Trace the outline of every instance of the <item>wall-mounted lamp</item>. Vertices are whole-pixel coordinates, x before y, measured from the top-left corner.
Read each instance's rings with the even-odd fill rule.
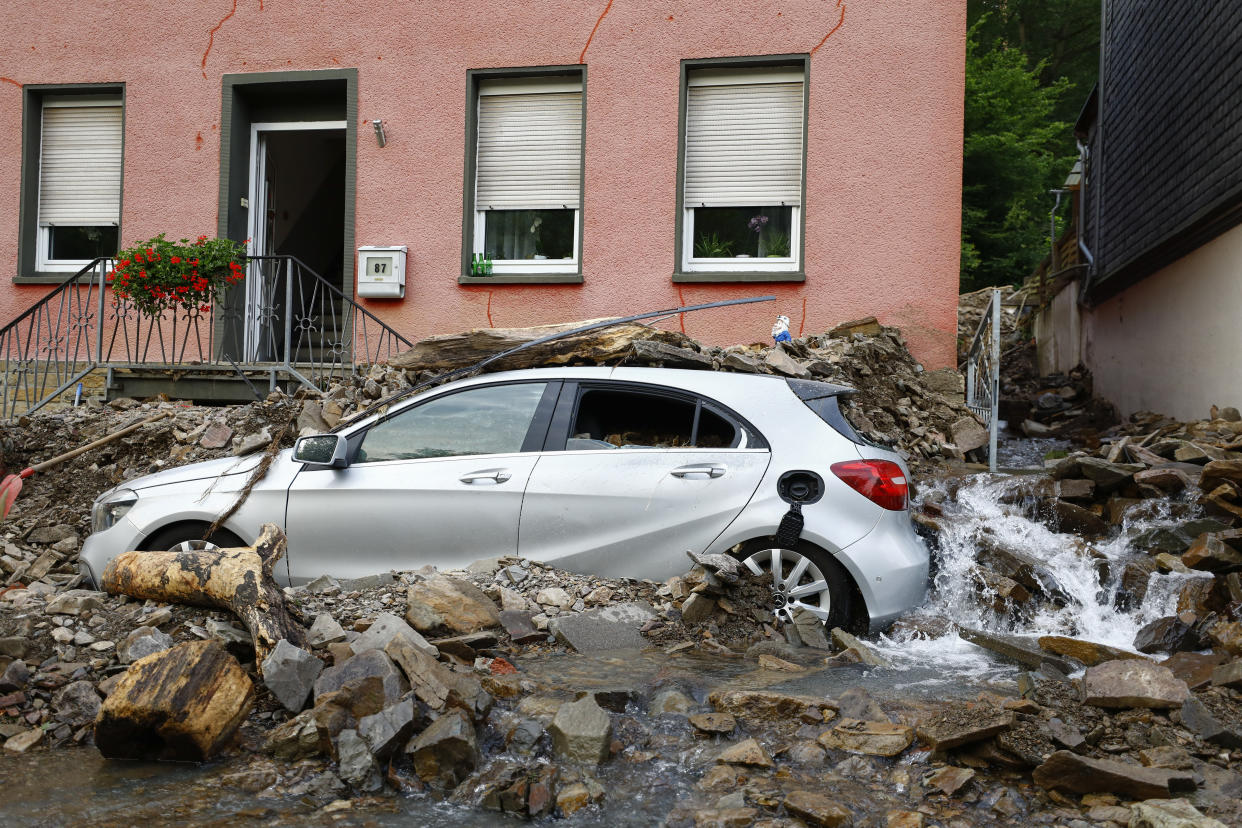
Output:
[[[386,136],[382,119],[375,119],[373,122],[377,143],[380,148],[384,147],[386,143]]]

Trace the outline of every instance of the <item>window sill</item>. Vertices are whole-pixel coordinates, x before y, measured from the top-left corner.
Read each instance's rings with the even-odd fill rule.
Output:
[[[75,274],[72,272],[44,272],[27,275],[17,275],[13,277],[13,284],[45,284],[58,285],[62,284]],[[92,280],[96,273],[92,272],[84,279],[78,280],[82,283],[86,283]]]
[[[806,281],[805,271],[704,271],[682,272],[673,273],[672,279],[674,283],[801,283]]]
[[[496,274],[489,276],[474,276],[462,275],[457,278],[460,285],[483,286],[502,284],[579,284],[583,283],[582,273],[543,273],[533,274]]]

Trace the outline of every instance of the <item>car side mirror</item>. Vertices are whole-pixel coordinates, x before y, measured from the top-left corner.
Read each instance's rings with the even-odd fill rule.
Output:
[[[302,437],[296,441],[293,451],[293,459],[307,466],[318,468],[344,469],[349,465],[347,452],[348,444],[344,436],[339,434],[324,434]]]

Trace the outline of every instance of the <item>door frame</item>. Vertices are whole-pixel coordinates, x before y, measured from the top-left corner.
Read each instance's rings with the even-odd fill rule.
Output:
[[[320,121],[255,122],[250,125],[250,166],[248,191],[247,248],[248,256],[262,255],[266,240],[267,192],[265,186],[267,155],[265,149],[265,134],[273,132],[346,130],[347,122],[343,120]],[[263,339],[261,328],[262,315],[258,311],[264,306],[263,283],[259,271],[263,264],[251,262],[247,269],[245,290],[243,351],[249,361],[257,361],[260,356],[259,349]]]

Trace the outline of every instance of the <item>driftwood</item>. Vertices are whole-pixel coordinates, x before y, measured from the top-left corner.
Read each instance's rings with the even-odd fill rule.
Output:
[[[595,330],[531,347],[491,364],[487,370],[495,371],[568,364],[615,364],[633,354],[635,343],[650,342],[684,347],[692,341],[683,334],[661,330],[634,323]],[[588,325],[598,319],[584,322],[510,329],[479,329],[430,337],[416,343],[408,350],[391,358],[388,363],[395,367],[425,370],[452,370],[467,367],[495,354],[552,334]]]
[[[253,706],[253,685],[245,671],[217,639],[184,643],[144,657],[129,667],[101,707],[95,726],[95,743],[104,757],[145,760],[206,761],[228,744]]]
[[[285,552],[287,538],[278,527],[270,523],[264,525],[254,547],[192,551],[131,551],[119,555],[108,564],[101,579],[103,589],[111,594],[123,594],[140,599],[226,609],[234,613],[251,633],[259,666],[282,638],[297,646],[304,645],[305,632],[287,611],[282,592],[272,579],[272,568]]]

